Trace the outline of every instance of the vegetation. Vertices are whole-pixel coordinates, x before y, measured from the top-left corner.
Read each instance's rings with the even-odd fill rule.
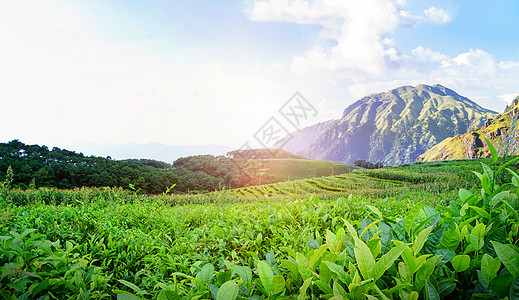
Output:
[[[359,187],[348,196],[333,192],[321,196],[250,198],[236,197],[223,192],[212,195],[185,196],[169,195],[146,197],[116,188],[63,190],[36,189],[24,191],[12,188],[12,172],[0,186],[0,262],[2,269],[0,280],[0,295],[7,299],[37,299],[103,298],[136,299],[142,298],[171,299],[465,299],[471,298],[516,299],[519,295],[519,176],[513,168],[519,158],[509,161],[507,165],[498,165],[497,152],[490,143],[493,158],[486,163],[464,161],[430,164],[420,164],[366,171],[322,178],[321,184],[331,187],[332,178],[346,178],[344,185],[360,183],[370,189],[392,184],[401,191],[386,198],[376,194],[361,195]],[[451,171],[472,170],[478,164],[480,172],[456,174]],[[450,183],[435,187],[440,181]],[[430,187],[429,191],[414,189]],[[457,196],[451,197],[455,188]]]
[[[368,169],[376,169],[383,168],[383,163],[381,162],[373,163],[363,159],[361,160],[355,160],[354,165],[360,167]]]
[[[471,171],[478,171],[481,163],[489,162],[488,158],[477,160],[464,160],[411,164],[394,167],[388,167],[381,169],[356,169],[351,173],[285,182],[264,185],[252,186],[222,191],[213,194],[242,197],[255,197],[260,198],[276,196],[301,196],[314,193],[322,197],[332,197],[332,195],[352,193],[369,197],[403,197],[413,194],[420,193],[431,201],[455,196],[459,188],[474,189],[472,182],[476,177]],[[511,176],[505,174],[509,180]]]
[[[229,158],[255,159],[306,159],[305,157],[296,155],[282,149],[247,149],[243,150],[239,150],[231,151],[226,154]]]
[[[489,139],[495,144],[498,151],[504,159],[510,155],[515,155],[518,149],[516,132],[517,122],[517,117],[519,113],[519,97],[518,97],[506,108],[504,113],[500,114],[489,120],[483,126],[455,136],[446,139],[437,144],[418,157],[417,161],[433,161],[459,159],[469,159],[483,157],[488,157],[492,154],[487,146],[485,139]]]
[[[117,161],[112,159],[92,156],[88,157],[82,154],[58,148],[49,149],[45,146],[26,145],[17,140],[0,144],[0,174],[5,174],[10,165],[14,172],[13,186],[24,190],[30,186],[39,187],[53,187],[64,189],[87,187],[119,187],[128,188],[130,184],[137,190],[150,194],[160,194],[175,184],[175,191],[185,193],[214,191],[225,188],[249,186],[261,183],[272,183],[289,179],[297,179],[350,172],[353,168],[342,164],[301,159],[253,159],[206,155],[191,156],[177,159],[173,164],[147,159],[137,159]],[[245,157],[268,157],[269,150],[248,150]],[[285,151],[277,151],[275,157],[297,157]],[[228,156],[236,156],[235,150]]]

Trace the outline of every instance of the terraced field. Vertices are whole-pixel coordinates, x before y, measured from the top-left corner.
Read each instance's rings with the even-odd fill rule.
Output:
[[[466,184],[477,177],[471,172],[481,168],[481,162],[486,162],[485,158],[478,160],[466,160],[439,162],[407,165],[374,170],[357,169],[350,173],[299,180],[280,182],[273,184],[260,185],[234,189],[213,193],[230,196],[247,197],[254,197],[258,198],[276,196],[300,196],[314,193],[319,195],[334,194],[356,194],[367,196],[387,197],[409,191],[425,191],[440,194],[455,191],[461,188],[472,188]]]

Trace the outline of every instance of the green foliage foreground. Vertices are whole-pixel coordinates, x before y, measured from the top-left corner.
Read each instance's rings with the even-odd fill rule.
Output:
[[[133,196],[119,189],[92,190],[86,189],[60,194],[60,205],[49,202],[44,190],[37,191],[24,205],[14,205],[7,182],[1,185],[0,240],[0,295],[6,299],[69,299],[106,298],[131,299],[147,298],[168,299],[459,299],[518,299],[519,295],[519,175],[505,166],[492,168],[482,163],[482,172],[477,174],[480,188],[476,193],[463,189],[446,205],[429,206],[425,201],[417,202],[411,198],[389,198],[340,197],[333,201],[324,201],[315,196],[292,200],[236,202],[233,198],[217,197],[210,203],[189,204],[194,198],[182,198],[175,201],[186,205],[166,206],[171,199],[166,197],[151,199]],[[500,172],[508,172],[512,176],[510,182],[498,185]]]

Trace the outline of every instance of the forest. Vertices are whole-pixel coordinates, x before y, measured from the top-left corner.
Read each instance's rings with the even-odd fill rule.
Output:
[[[260,149],[238,150],[230,152],[225,156],[199,155],[179,158],[171,164],[151,159],[137,159],[117,160],[107,157],[86,156],[80,153],[55,147],[50,150],[47,146],[27,145],[16,139],[7,143],[0,143],[0,181],[10,166],[14,174],[13,186],[22,189],[44,187],[64,189],[87,187],[118,187],[127,188],[131,185],[137,191],[148,194],[160,194],[174,185],[173,191],[180,193],[196,193],[255,185],[259,182],[270,183],[286,180],[285,173],[291,172],[293,180],[317,176],[328,176],[334,172],[338,174],[351,171],[351,168],[341,164],[312,161],[279,149]]]

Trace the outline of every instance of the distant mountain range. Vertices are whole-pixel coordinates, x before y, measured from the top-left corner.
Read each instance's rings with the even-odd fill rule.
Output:
[[[312,159],[335,161],[348,164],[352,164],[355,160],[366,159],[372,162],[382,162],[387,165],[394,165],[413,162],[423,153],[444,139],[484,125],[487,119],[495,117],[498,113],[483,108],[472,101],[441,85],[419,85],[415,87],[403,86],[386,92],[369,95],[357,101],[345,109],[341,119],[317,124],[292,133],[292,138],[280,140],[275,146]]]
[[[170,163],[181,157],[206,154],[219,155],[224,155],[233,149],[227,146],[210,144],[204,145],[166,145],[154,142],[142,143],[108,144],[97,143],[81,142],[68,145],[66,147],[73,149],[86,155],[102,156],[103,157],[109,156],[113,159],[119,160],[126,159],[152,159]]]
[[[519,96],[512,101],[511,105],[506,108],[504,113],[500,114],[494,118],[490,119],[481,127],[453,137],[445,139],[418,157],[417,161],[431,161],[461,159],[469,159],[483,157],[490,157],[490,152],[483,137],[485,137],[492,141],[499,150],[499,141],[507,132],[514,118],[519,116]]]

